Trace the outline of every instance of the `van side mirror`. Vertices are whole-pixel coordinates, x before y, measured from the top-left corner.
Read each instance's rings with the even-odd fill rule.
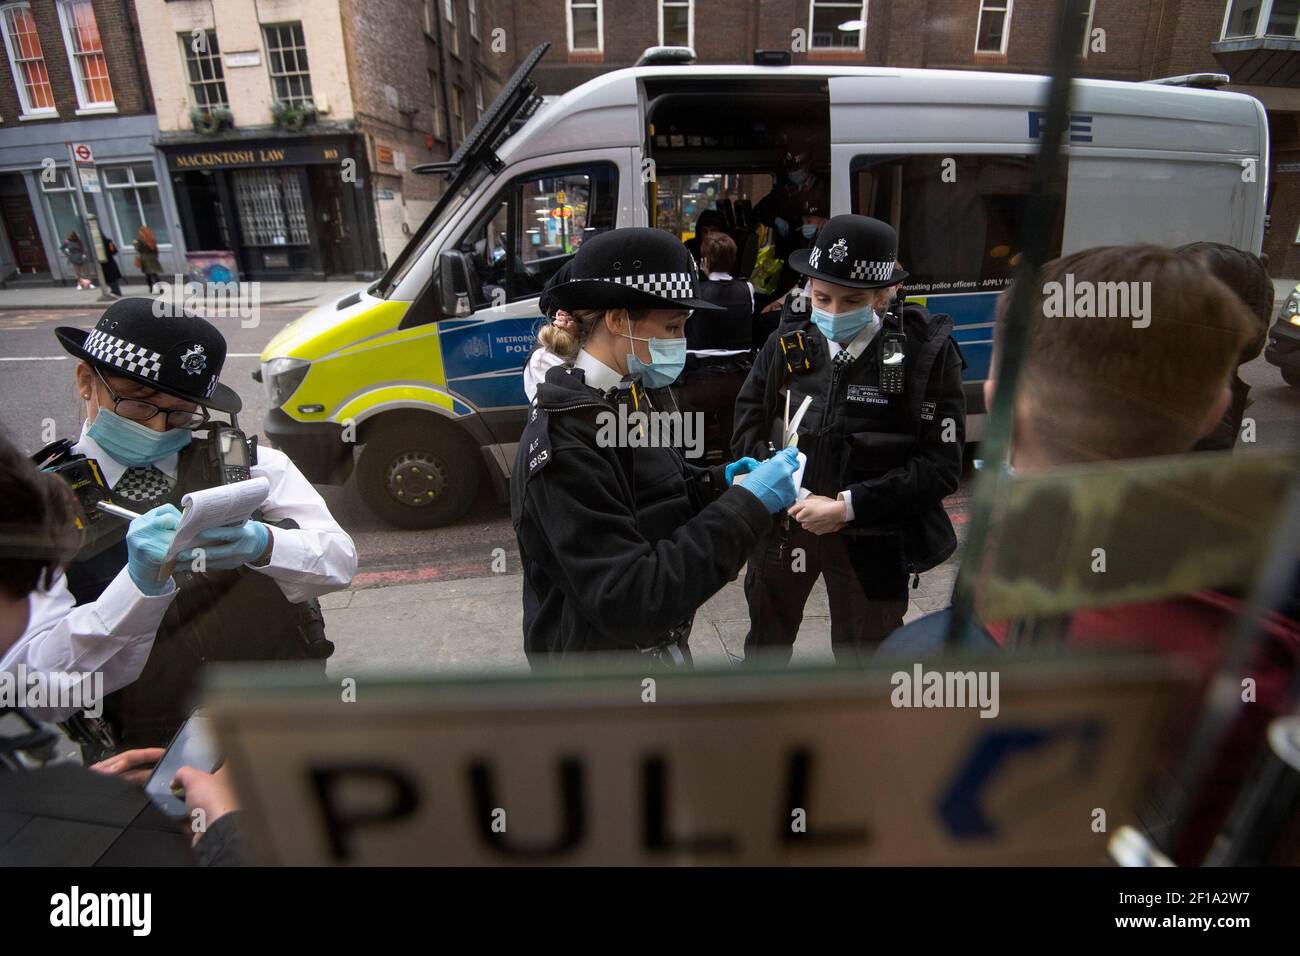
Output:
[[[453,250],[448,250],[440,253],[438,260],[438,289],[440,310],[445,317],[458,317],[472,314],[471,285],[472,272],[468,256],[464,253]]]

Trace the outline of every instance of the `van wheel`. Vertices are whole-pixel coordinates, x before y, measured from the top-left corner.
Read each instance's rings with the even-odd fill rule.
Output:
[[[1282,377],[1287,384],[1294,387],[1300,387],[1300,368],[1288,369],[1281,369]]]
[[[366,505],[383,520],[397,528],[426,529],[449,524],[465,514],[474,503],[481,484],[481,465],[470,442],[444,428],[426,425],[407,424],[377,432],[364,445],[357,470],[361,495]]]

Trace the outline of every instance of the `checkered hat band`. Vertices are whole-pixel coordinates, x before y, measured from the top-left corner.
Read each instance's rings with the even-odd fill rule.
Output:
[[[95,359],[100,362],[149,379],[158,382],[161,365],[161,354],[139,346],[99,330],[91,330],[83,345],[84,350]]]
[[[882,261],[855,260],[850,273],[850,278],[858,280],[875,281],[888,281],[894,273],[894,259]]]
[[[600,280],[626,285],[655,296],[675,300],[695,297],[696,292],[693,278],[690,272],[663,273],[619,276],[603,278]]]

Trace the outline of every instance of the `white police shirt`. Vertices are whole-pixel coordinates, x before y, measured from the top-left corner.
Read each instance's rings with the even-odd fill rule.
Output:
[[[102,671],[105,694],[126,686],[139,677],[162,619],[176,591],[172,582],[161,596],[144,595],[135,585],[124,566],[96,601],[75,607],[62,574],[49,590],[30,594],[31,619],[23,635],[0,660],[0,670],[12,671],[21,663],[29,671]],[[322,498],[284,453],[265,446],[258,446],[258,463],[250,468],[252,475],[266,477],[271,487],[262,511],[268,520],[292,519],[299,527],[295,531],[268,525],[273,548],[267,565],[249,568],[275,579],[288,600],[297,603],[349,586],[357,567],[357,553],[352,539],[334,520]],[[116,485],[127,468],[103,451],[84,431],[73,451],[96,459],[110,488]],[[175,479],[179,455],[175,453],[153,464],[170,477]],[[54,716],[38,711],[43,720],[61,720],[70,715]]]

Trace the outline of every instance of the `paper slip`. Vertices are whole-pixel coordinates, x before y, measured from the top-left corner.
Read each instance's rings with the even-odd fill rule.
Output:
[[[164,561],[160,581],[170,576],[176,555],[193,546],[200,533],[212,528],[241,524],[249,519],[254,511],[264,503],[269,493],[269,481],[264,477],[259,476],[231,484],[204,489],[182,496],[182,517]]]

